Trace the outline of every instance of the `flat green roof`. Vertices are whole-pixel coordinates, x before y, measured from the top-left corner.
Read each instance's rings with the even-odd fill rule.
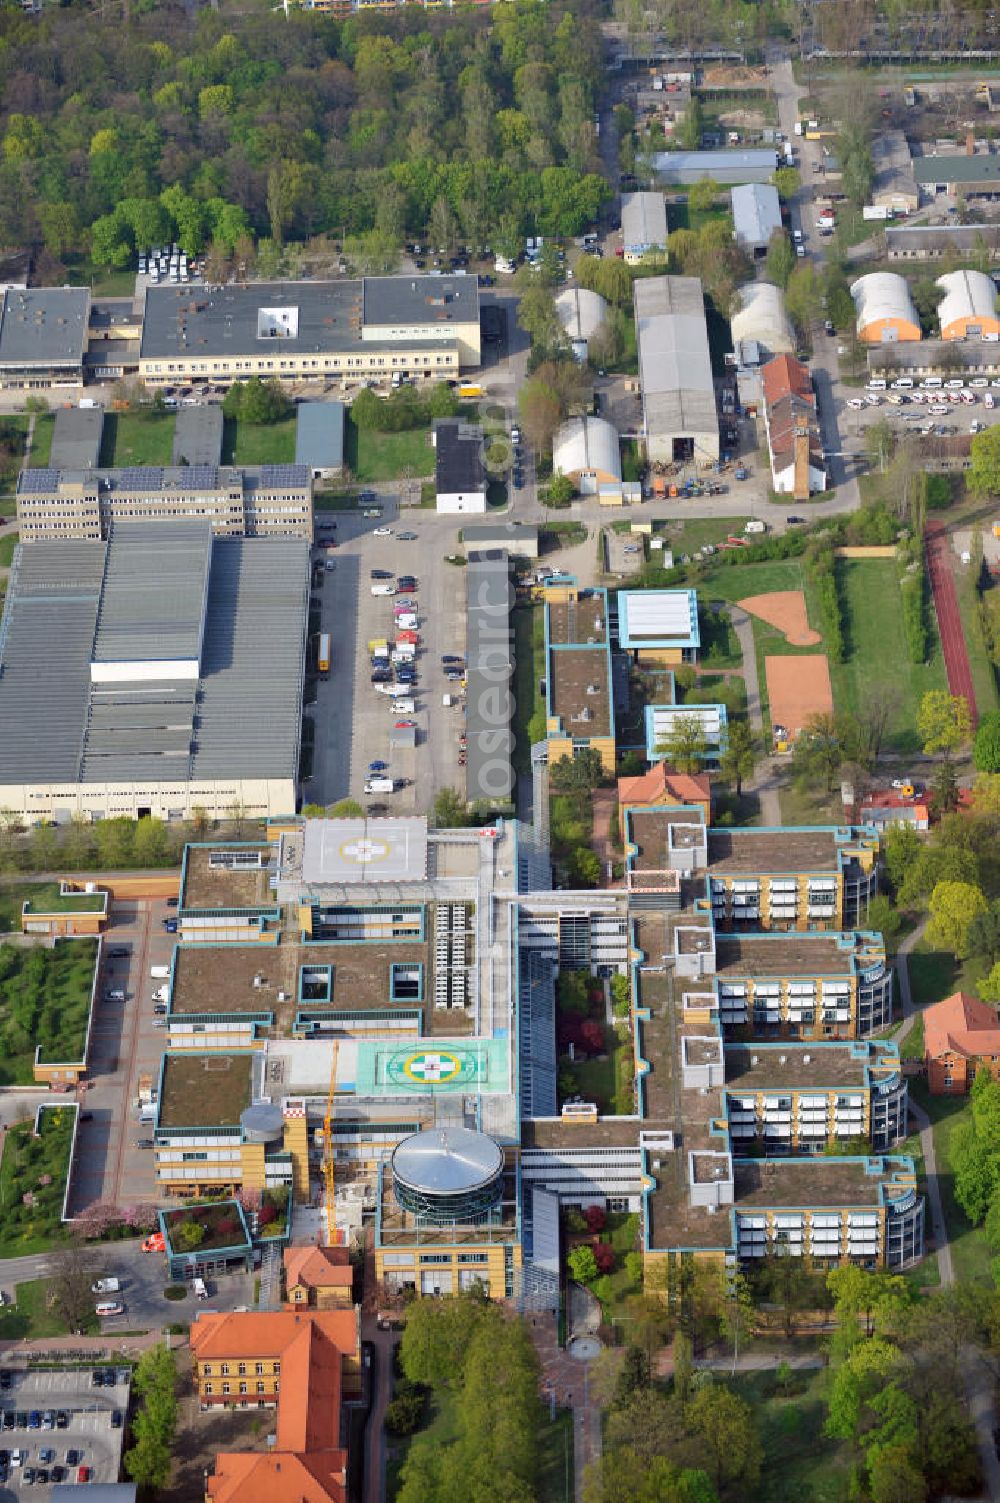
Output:
[[[236,1127],[242,1112],[250,1103],[252,1057],[250,1053],[205,1053],[188,1054],[168,1053],[164,1059],[157,1128],[162,1129],[193,1127]]]
[[[46,914],[68,911],[89,912],[104,912],[107,902],[107,894],[103,892],[86,892],[82,891],[63,894],[58,883],[39,884],[33,897],[26,899],[23,906],[23,913]]]

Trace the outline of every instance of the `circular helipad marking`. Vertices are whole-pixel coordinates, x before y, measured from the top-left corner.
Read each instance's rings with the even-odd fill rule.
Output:
[[[433,1084],[442,1083],[455,1077],[461,1071],[462,1063],[458,1056],[449,1052],[423,1052],[409,1056],[404,1062],[403,1067],[404,1072],[409,1078],[424,1084]]]

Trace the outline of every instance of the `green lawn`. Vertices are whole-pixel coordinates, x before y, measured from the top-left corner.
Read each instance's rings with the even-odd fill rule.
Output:
[[[918,1008],[945,998],[957,990],[977,991],[979,983],[988,969],[988,963],[980,958],[958,963],[950,953],[935,950],[922,938],[908,957],[908,970],[913,1003]]]
[[[379,432],[372,430],[359,430],[348,415],[345,431],[345,462],[359,482],[371,482],[410,478],[422,478],[433,475],[435,467],[434,449],[430,441],[430,430],[424,428],[397,432]]]
[[[956,590],[962,620],[963,634],[967,647],[977,708],[980,716],[997,708],[998,701],[996,673],[988,658],[984,645],[981,631],[976,621],[976,609],[978,598],[970,568],[962,567],[957,571]]]
[[[20,920],[23,902],[28,899],[36,899],[40,884],[28,882],[5,882],[0,885],[0,932],[20,932]]]
[[[0,1167],[0,1206],[3,1212],[0,1227],[0,1258],[28,1256],[46,1249],[64,1233],[61,1214],[75,1113],[71,1108],[46,1109],[41,1115],[39,1137],[33,1136],[33,1119],[8,1128]]]
[[[930,652],[927,664],[917,665],[910,662],[903,633],[901,602],[895,565],[892,560],[840,560],[838,571],[845,618],[846,661],[841,665],[830,665],[836,706],[842,710],[858,709],[865,701],[888,695],[891,707],[888,745],[899,752],[916,752],[920,747],[914,724],[921,696],[930,690],[947,688],[943,660],[932,608],[928,606]],[[891,665],[891,675],[887,676],[887,665]]]
[[[821,784],[803,788],[791,780],[790,759],[787,765],[787,776],[779,788],[779,799],[783,823],[791,825],[836,824],[843,820],[843,807],[840,795],[839,782],[829,794]]]
[[[922,1016],[918,1016],[900,1046],[900,1056],[902,1060],[922,1060],[924,1052],[924,1021]]]
[[[846,1444],[828,1439],[825,1434],[827,1372],[821,1368],[794,1373],[788,1398],[778,1391],[772,1373],[741,1374],[733,1381],[726,1375],[725,1382],[752,1404],[765,1454],[760,1482],[753,1492],[754,1503],[800,1503],[805,1498],[811,1503],[842,1503],[849,1495],[851,1452]]]
[[[25,449],[28,420],[27,416],[20,415],[0,418],[0,493],[13,497],[18,473],[22,465]]]
[[[19,534],[15,531],[0,539],[0,567],[9,568],[11,564],[14,550],[19,540]]]
[[[272,424],[253,424],[232,419],[225,419],[222,458],[224,464],[247,465],[288,464],[294,463],[297,419],[294,411],[290,416]]]
[[[910,1079],[909,1089],[913,1098],[931,1116],[939,1186],[957,1282],[966,1285],[978,1283],[993,1287],[990,1264],[992,1254],[982,1228],[971,1226],[954,1197],[953,1188],[954,1177],[951,1156],[951,1144],[958,1129],[968,1118],[971,1108],[969,1097],[931,1096],[922,1080]]]
[[[16,1303],[0,1309],[0,1340],[5,1341],[51,1337],[70,1334],[68,1326],[62,1317],[48,1306],[48,1295],[51,1280],[37,1279],[16,1284]],[[87,1320],[84,1334],[98,1334],[100,1321],[92,1312]]]
[[[55,419],[54,413],[36,415],[32,438],[32,443],[29,460],[32,467],[45,468],[49,462]]]
[[[514,647],[514,668],[513,689],[515,702],[512,724],[515,736],[513,763],[517,774],[530,775],[530,748],[532,735],[538,732],[538,739],[544,739],[544,705],[538,690],[539,681],[545,676],[544,647],[544,624],[542,607],[518,606],[513,613]],[[532,719],[536,724],[529,730]]]
[[[103,910],[106,900],[105,894],[101,892],[89,892],[81,891],[63,894],[60,890],[60,884],[56,882],[41,882],[34,885],[26,896],[34,913],[72,912],[70,911],[99,913]]]
[[[175,418],[172,414],[162,415],[107,412],[105,416],[100,456],[100,464],[105,467],[136,466],[169,466],[172,462]]]

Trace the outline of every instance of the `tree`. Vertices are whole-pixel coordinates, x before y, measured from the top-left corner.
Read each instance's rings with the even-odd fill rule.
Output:
[[[757,743],[749,724],[744,720],[737,720],[729,723],[727,740],[719,758],[721,774],[734,784],[737,798],[741,797],[743,781],[753,776],[757,751]]]
[[[601,863],[596,853],[587,846],[579,846],[572,852],[569,864],[569,873],[575,887],[582,888],[594,888],[600,884],[601,874]]]
[[[930,690],[922,696],[917,714],[917,727],[922,743],[924,754],[930,756],[940,753],[947,757],[969,738],[971,731],[971,718],[968,704],[963,696],[953,696],[942,690]]]
[[[824,304],[823,288],[818,274],[812,261],[798,261],[788,280],[786,291],[786,305],[788,313],[798,327],[805,330],[822,315]]]
[[[789,200],[795,197],[801,186],[801,177],[797,168],[785,166],[777,169],[772,176],[772,183],[776,187],[781,198]]]
[[[701,769],[708,752],[708,741],[700,718],[694,714],[686,715],[681,714],[674,717],[668,735],[657,744],[656,751],[677,771],[684,774],[693,774]]]
[[[1000,711],[995,710],[982,715],[975,735],[973,756],[975,765],[978,771],[988,773],[1000,773]]]
[[[719,185],[709,177],[705,177],[691,185],[688,192],[688,207],[690,214],[697,216],[708,212],[714,205],[719,192]]]
[[[365,812],[363,807],[358,801],[351,798],[344,798],[331,805],[328,810],[323,811],[327,817],[336,819],[343,818],[362,818]]]
[[[765,273],[768,280],[781,288],[785,288],[795,267],[796,257],[790,241],[784,230],[777,229],[772,233],[768,248],[765,263]]]
[[[901,917],[889,898],[883,894],[879,894],[869,902],[865,924],[866,928],[882,934],[885,940],[891,942],[898,933],[901,926]]]
[[[721,1384],[700,1389],[687,1404],[684,1417],[687,1429],[697,1442],[699,1459],[703,1460],[718,1489],[739,1486],[741,1492],[752,1495],[760,1476],[763,1451],[750,1404]]]
[[[957,809],[959,800],[959,790],[957,774],[951,760],[945,760],[936,767],[930,781],[930,803],[933,813],[939,817],[948,813],[952,813]]]
[[[155,1490],[166,1486],[171,1471],[177,1415],[176,1396],[176,1367],[172,1352],[161,1344],[143,1353],[136,1368],[133,1387],[142,1400],[142,1406],[134,1416],[132,1427],[134,1445],[123,1458],[125,1468],[131,1478],[141,1487]]]
[[[418,1300],[410,1307],[400,1349],[400,1365],[406,1377],[412,1382],[431,1387],[459,1388],[463,1381],[463,1368],[474,1333],[484,1318],[481,1302],[468,1294],[461,1294],[454,1298],[442,1301]]]
[[[567,1258],[567,1264],[571,1277],[577,1282],[584,1285],[592,1283],[598,1277],[598,1265],[593,1249],[587,1245],[579,1245],[571,1250]]]
[[[432,825],[438,828],[459,828],[470,824],[470,815],[465,803],[458,791],[451,788],[441,788],[435,796],[432,808]]]
[[[49,1285],[49,1302],[73,1335],[87,1331],[93,1318],[93,1295],[91,1287],[97,1273],[93,1251],[78,1244],[73,1244],[53,1256],[54,1266]]]
[[[831,791],[837,774],[844,760],[844,753],[837,724],[833,716],[828,714],[819,714],[810,717],[795,741],[792,756],[793,775],[798,783],[809,784],[822,778],[827,791]]]
[[[987,910],[986,898],[978,886],[964,882],[942,881],[935,886],[930,896],[929,909],[931,917],[926,932],[929,943],[947,950],[959,959],[966,958],[969,953],[969,932],[973,921]]]
[[[1000,491],[1000,429],[993,425],[972,437],[971,444],[971,464],[966,478],[972,490],[979,496],[996,496]]]
[[[923,1503],[927,1496],[927,1486],[922,1472],[908,1445],[901,1444],[879,1448],[873,1457],[869,1469],[869,1489],[872,1503]]]
[[[551,449],[553,436],[562,416],[561,404],[558,394],[549,383],[537,376],[523,383],[518,396],[518,406],[526,437],[537,455],[547,454]]]
[[[551,290],[533,279],[522,291],[518,307],[518,322],[528,335],[533,346],[547,352],[559,352],[565,350],[567,342]]]
[[[280,382],[274,379],[263,380],[258,377],[252,377],[247,381],[234,383],[226,394],[223,403],[224,416],[258,424],[273,424],[286,418],[292,410],[292,405]]]
[[[560,757],[550,768],[550,782],[558,791],[584,793],[589,793],[600,784],[607,781],[601,754],[593,748],[585,748],[573,757]]]
[[[549,487],[549,496],[552,503],[558,505],[564,505],[572,501],[576,494],[576,487],[568,476],[556,473]]]

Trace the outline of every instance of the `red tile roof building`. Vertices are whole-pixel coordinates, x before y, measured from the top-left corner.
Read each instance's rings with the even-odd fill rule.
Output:
[[[706,825],[711,824],[711,779],[708,773],[689,775],[669,771],[664,763],[656,763],[648,772],[640,776],[619,778],[617,784],[620,825],[623,841],[625,837],[624,810],[629,806],[694,806],[703,809]]]
[[[827,482],[822,440],[819,427],[815,398],[809,373],[804,364],[789,354],[782,354],[767,363],[761,371],[764,402],[764,414],[774,489],[798,500],[806,500],[813,493],[825,490]]]
[[[958,992],[927,1009],[924,1015],[924,1055],[929,1087],[932,1094],[962,1094],[968,1090],[980,1066],[988,1069],[995,1078],[1000,1078],[1000,1020],[993,1007],[965,993]]]
[[[284,1251],[284,1266],[287,1307],[327,1309],[348,1307],[353,1303],[353,1270],[347,1248],[306,1245],[287,1247]]]
[[[342,1393],[345,1387],[357,1389],[359,1381],[359,1330],[354,1308],[323,1312],[298,1311],[207,1314],[192,1323],[190,1340],[201,1407],[277,1407],[276,1444],[269,1452],[219,1453],[213,1474],[206,1480],[206,1503],[346,1503],[347,1451],[340,1445]]]

